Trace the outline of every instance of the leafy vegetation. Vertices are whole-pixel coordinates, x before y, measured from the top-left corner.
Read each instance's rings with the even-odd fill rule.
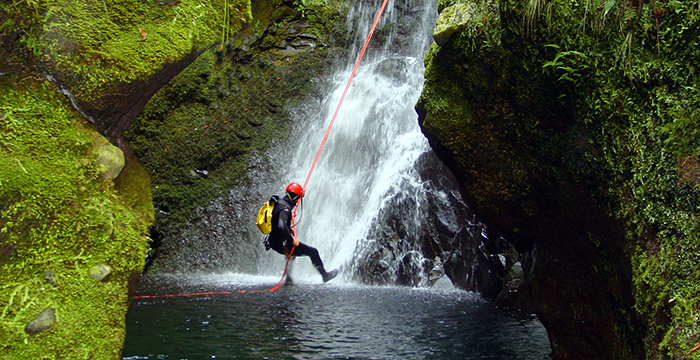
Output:
[[[560,39],[561,49],[575,49],[588,55],[578,56],[580,64],[575,73],[570,66],[557,68],[558,81],[568,81],[582,69],[586,71],[569,94],[576,98],[579,118],[603,150],[602,155],[608,166],[621,180],[600,178],[618,199],[611,215],[625,220],[632,247],[628,250],[632,260],[637,310],[647,322],[647,354],[651,357],[668,358],[683,358],[700,340],[695,337],[700,327],[700,270],[695,264],[700,253],[700,235],[697,218],[700,210],[700,189],[697,175],[683,184],[678,175],[682,162],[698,157],[698,133],[697,110],[700,100],[697,90],[698,78],[693,69],[697,68],[700,55],[698,46],[700,11],[698,3],[672,1],[647,3],[637,2],[616,3],[591,1],[582,3],[585,10],[581,22],[567,34],[571,37]],[[557,60],[569,52],[559,51],[553,61]],[[597,25],[586,28],[586,20]],[[554,12],[564,5],[554,4]]]

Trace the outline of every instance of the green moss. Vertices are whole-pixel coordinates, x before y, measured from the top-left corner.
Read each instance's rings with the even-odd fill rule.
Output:
[[[149,240],[147,233],[153,215],[152,207],[142,204],[136,208],[113,188],[112,182],[103,181],[91,150],[98,136],[70,107],[65,98],[51,83],[5,78],[0,89],[0,194],[0,328],[0,357],[21,359],[40,358],[118,358],[124,336],[124,319],[127,308],[127,286],[130,278],[142,271]],[[46,331],[33,335],[24,333],[24,326],[46,308],[55,308],[57,323]],[[107,282],[97,283],[87,275],[89,268],[98,262],[112,266],[113,273]],[[54,287],[42,279],[46,271],[54,271],[58,284]]]
[[[316,48],[284,53],[277,46],[284,41],[291,44],[298,32],[316,34],[341,39],[346,35],[339,19],[340,14],[329,6],[313,8],[304,19],[298,10],[282,4],[278,1],[255,2],[253,8],[256,25],[247,28],[231,39],[232,46],[220,51],[218,47],[207,51],[155,95],[146,106],[143,113],[124,135],[152,179],[153,201],[157,211],[153,231],[164,244],[177,236],[183,223],[198,221],[195,210],[207,204],[227,190],[248,181],[247,173],[251,154],[262,155],[275,142],[285,138],[290,115],[287,110],[303,99],[298,95],[319,96],[320,89],[312,79],[321,76],[331,65],[337,48],[320,45],[324,38],[320,36]]]
[[[102,180],[94,155],[94,147],[106,141],[79,116],[53,83],[42,81],[44,74],[51,74],[81,102],[89,103],[112,96],[120,96],[125,84],[147,80],[166,64],[180,60],[183,56],[205,50],[217,42],[225,42],[251,18],[250,2],[241,0],[197,1],[182,0],[170,5],[138,0],[90,2],[37,0],[0,4],[0,25],[2,48],[0,86],[0,285],[0,357],[16,359],[52,358],[118,359],[124,336],[124,319],[128,304],[127,289],[142,270],[149,241],[148,230],[154,218],[149,175],[132,156],[115,182]],[[47,307],[55,308],[57,324],[42,333],[29,335],[24,332],[25,324]],[[114,270],[108,281],[97,283],[86,274],[95,263],[106,263]],[[56,287],[50,285],[41,278],[51,270],[59,281]]]
[[[114,83],[125,83],[145,79],[166,64],[178,60],[191,52],[204,50],[217,41],[226,41],[231,34],[239,30],[244,22],[251,19],[250,0],[215,0],[205,1],[183,0],[172,6],[159,5],[157,1],[146,1],[134,0],[124,1],[108,0],[97,3],[82,1],[64,1],[59,4],[46,0],[35,1],[20,1],[3,6],[13,19],[7,20],[19,24],[30,23],[22,35],[22,42],[31,49],[41,62],[48,62],[58,71],[81,79],[71,90],[76,97],[84,101],[90,101],[109,94]],[[13,31],[14,27],[6,26],[5,32]]]
[[[452,159],[477,210],[494,221],[490,228],[528,229],[533,223],[546,224],[547,207],[559,206],[568,212],[580,190],[626,231],[617,245],[609,242],[618,235],[599,236],[580,247],[581,257],[588,251],[603,262],[595,266],[610,279],[619,278],[632,284],[633,307],[624,307],[621,298],[611,301],[624,325],[639,316],[644,326],[616,326],[615,334],[622,339],[641,338],[647,358],[698,358],[687,353],[700,342],[700,271],[695,263],[700,252],[698,221],[700,206],[697,109],[700,103],[697,68],[700,64],[700,9],[695,2],[609,2],[525,1],[499,0],[499,21],[485,33],[458,33],[442,48],[433,47],[427,58],[426,83],[418,108],[425,113],[422,126],[435,148]],[[553,344],[560,354],[576,352],[561,340]],[[508,240],[527,238],[528,233],[512,231]],[[604,293],[612,298],[625,292],[607,289]],[[535,229],[531,229],[532,242],[542,241]],[[629,341],[623,351],[637,351]],[[610,250],[617,246],[625,250],[622,255]],[[440,1],[442,9],[456,1]],[[616,265],[629,261],[631,269]],[[546,194],[559,194],[553,199],[547,199]]]

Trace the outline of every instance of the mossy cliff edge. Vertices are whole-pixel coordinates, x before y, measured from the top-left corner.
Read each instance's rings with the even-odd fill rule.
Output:
[[[700,59],[700,3],[687,1],[476,1],[442,0],[434,44],[426,58],[426,84],[417,108],[423,130],[433,147],[459,179],[464,196],[487,225],[490,236],[502,236],[534,260],[530,281],[519,289],[530,300],[548,331],[556,359],[682,359],[699,357],[693,350],[700,342],[700,245],[697,216],[700,209],[700,160],[698,70]]]
[[[121,134],[138,115],[150,96],[207,48],[228,38],[250,19],[250,3],[246,1],[104,1],[97,3],[81,1],[63,1],[60,5],[47,1],[19,1],[0,5],[0,357],[4,359],[119,359],[124,338],[124,320],[128,306],[128,290],[143,269],[153,217],[149,175],[141,167],[121,139]]]

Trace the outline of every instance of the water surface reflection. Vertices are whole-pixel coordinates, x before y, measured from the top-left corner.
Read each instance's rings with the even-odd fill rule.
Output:
[[[127,318],[127,336],[123,353],[124,359],[376,359],[547,359],[550,351],[545,330],[535,318],[518,319],[497,309],[473,293],[452,289],[441,290],[394,287],[372,287],[343,284],[308,284],[283,287],[275,292],[250,293],[145,299],[135,299]],[[152,284],[145,283],[138,291],[142,294],[169,294],[208,291],[224,291],[271,287],[278,279],[236,275],[209,276],[207,281],[168,282],[161,279]]]

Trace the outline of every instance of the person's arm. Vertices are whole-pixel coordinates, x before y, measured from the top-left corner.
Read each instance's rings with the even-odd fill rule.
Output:
[[[289,248],[291,245],[296,246],[298,245],[298,240],[297,242],[293,235],[293,231],[291,228],[291,213],[289,209],[284,209],[280,211],[278,218],[278,223],[277,225],[278,229],[282,230],[281,233],[284,234],[285,239],[284,240],[284,245]]]

